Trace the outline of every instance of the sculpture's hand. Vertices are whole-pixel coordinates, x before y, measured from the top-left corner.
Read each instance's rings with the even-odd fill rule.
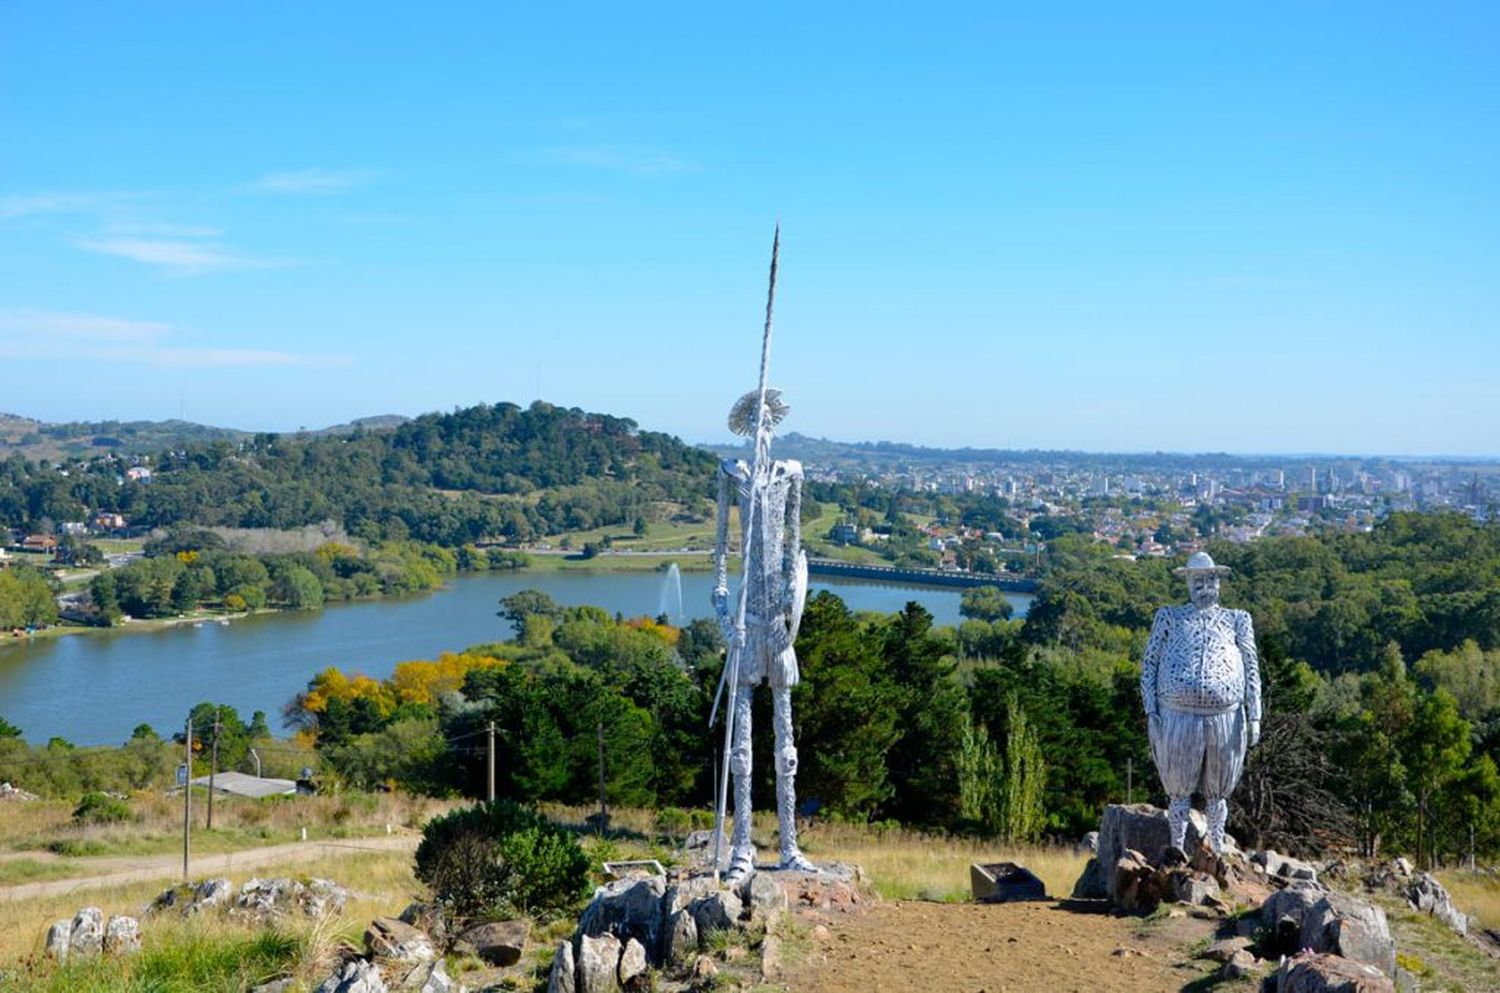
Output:
[[[1253,720],[1249,722],[1249,746],[1253,747],[1257,745],[1260,739],[1261,733],[1261,722],[1257,720]]]

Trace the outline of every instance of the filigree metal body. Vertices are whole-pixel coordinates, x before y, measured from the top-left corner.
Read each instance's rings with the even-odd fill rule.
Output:
[[[728,645],[728,659],[715,703],[714,719],[723,694],[728,693],[725,770],[719,793],[717,843],[726,814],[728,776],[733,775],[735,820],[727,877],[740,880],[754,869],[750,830],[751,806],[751,704],[754,687],[764,682],[771,686],[774,710],[775,760],[781,865],[785,868],[812,869],[796,845],[795,782],[798,755],[793,741],[790,691],[799,679],[794,643],[807,594],[807,565],[800,539],[802,467],[797,461],[772,461],[769,451],[773,428],[789,411],[779,392],[766,386],[779,242],[779,230],[773,249],[759,389],[739,399],[728,417],[731,430],[754,437],[753,461],[726,460],[720,464],[713,603]],[[731,609],[728,580],[730,508],[738,503],[741,573],[735,607]]]
[[[1227,571],[1203,552],[1195,553],[1178,573],[1188,576],[1192,603],[1159,609],[1155,615],[1142,666],[1141,688],[1154,760],[1170,801],[1168,813],[1172,842],[1180,850],[1184,845],[1192,794],[1197,791],[1205,797],[1210,843],[1217,853],[1224,849],[1228,799],[1242,774],[1247,747],[1258,742],[1262,714],[1260,678],[1252,619],[1247,611],[1226,609],[1218,605],[1219,575]]]

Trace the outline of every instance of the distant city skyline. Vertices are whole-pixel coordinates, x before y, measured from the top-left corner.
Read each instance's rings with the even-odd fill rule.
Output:
[[[0,316],[0,410],[50,421],[177,418],[250,430],[312,429],[361,417],[537,399],[609,413],[700,443],[727,440],[723,415],[754,379],[771,226],[784,224],[773,377],[793,406],[785,430],[840,440],[1019,450],[1490,457],[1500,455],[1500,127],[1500,10],[1484,3],[1264,5],[1252,9],[1086,4],[1040,10],[956,5],[922,13],[770,5],[736,12],[689,6],[551,8],[137,4],[115,7],[62,3],[0,9]]]

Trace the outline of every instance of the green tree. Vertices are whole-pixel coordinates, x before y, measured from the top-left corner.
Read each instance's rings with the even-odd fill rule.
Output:
[[[999,587],[993,586],[980,586],[963,590],[960,600],[960,615],[965,618],[989,622],[1009,620],[1013,612],[1013,606]]]
[[[1044,793],[1046,789],[1047,769],[1036,733],[1029,725],[1025,712],[1013,697],[1006,703],[1010,716],[1004,759],[1003,823],[1005,840],[1012,842],[1030,842],[1038,839],[1045,823]]]

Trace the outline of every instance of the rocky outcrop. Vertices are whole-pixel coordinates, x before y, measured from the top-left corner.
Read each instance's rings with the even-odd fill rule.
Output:
[[[58,920],[49,926],[45,940],[45,954],[59,962],[74,959],[94,957],[101,954],[128,955],[139,951],[141,946],[139,922],[135,918],[122,915],[111,916],[106,924],[103,913],[98,907],[87,907],[78,911],[73,918]]]
[[[20,802],[33,801],[39,799],[36,795],[14,786],[8,782],[0,782],[0,801],[16,801]]]
[[[105,953],[128,955],[139,951],[141,946],[140,926],[136,918],[123,915],[116,915],[111,917],[105,925],[103,939],[103,949]]]
[[[1331,953],[1376,968],[1387,976],[1395,975],[1395,946],[1384,910],[1342,893],[1328,892],[1303,915],[1299,946],[1317,952]]]
[[[1252,852],[1249,857],[1252,862],[1263,867],[1267,875],[1274,878],[1288,880],[1317,881],[1317,870],[1309,863],[1286,856],[1271,850]]]
[[[186,916],[217,908],[227,907],[234,896],[231,882],[225,878],[212,878],[193,883],[183,883],[163,892],[152,903],[148,909],[148,914],[172,910]]]
[[[586,933],[577,937],[576,993],[613,993],[619,989],[618,976],[618,966],[623,947],[618,938],[609,932],[595,937]]]
[[[378,967],[370,961],[363,959],[355,959],[344,964],[342,968],[316,988],[315,993],[390,993]]]
[[[1395,985],[1391,979],[1375,967],[1327,953],[1303,953],[1285,961],[1277,975],[1275,989],[1280,993],[1395,993]]]
[[[1289,953],[1299,950],[1304,917],[1328,892],[1326,887],[1313,882],[1302,881],[1295,882],[1272,894],[1261,907],[1260,913],[1263,926],[1274,936],[1274,943],[1277,949]]]
[[[305,883],[285,877],[268,879],[253,878],[244,884],[235,900],[234,911],[259,920],[267,920],[278,916],[297,915],[314,918],[342,912],[348,897],[348,891],[330,880],[314,878]]]
[[[1469,918],[1454,906],[1448,893],[1438,880],[1429,873],[1423,872],[1414,877],[1405,889],[1405,896],[1409,905],[1420,912],[1430,914],[1461,935],[1467,936],[1470,924]]]
[[[644,878],[629,878],[607,884],[598,889],[579,922],[579,933],[594,937],[612,933],[622,941],[634,938],[654,955],[659,947],[662,927],[662,901],[668,889],[663,875]]]
[[[363,937],[369,957],[374,960],[411,964],[433,962],[437,957],[437,953],[429,936],[417,928],[394,918],[383,917],[372,920]]]
[[[576,967],[572,941],[565,941],[560,943],[558,950],[555,954],[549,975],[547,993],[576,993]]]
[[[460,953],[473,955],[494,966],[510,966],[520,960],[530,934],[530,922],[525,920],[514,920],[481,924],[466,930],[454,941],[453,950]]]

